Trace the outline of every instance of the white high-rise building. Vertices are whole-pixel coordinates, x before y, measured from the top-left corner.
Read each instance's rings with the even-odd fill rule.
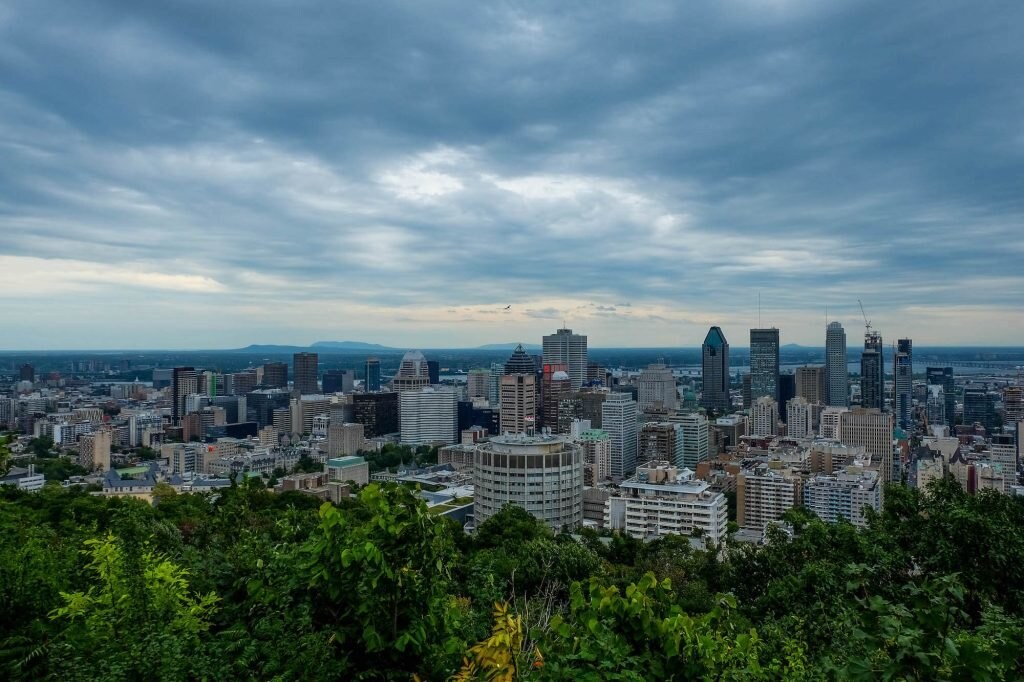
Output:
[[[675,464],[681,468],[687,468],[695,471],[698,464],[708,459],[709,453],[709,424],[705,415],[693,412],[677,415],[671,419],[680,427],[679,435],[681,439],[681,459]]]
[[[587,372],[587,336],[574,334],[571,329],[558,329],[555,334],[543,336],[543,364],[562,364],[567,365],[567,371],[570,377],[572,391],[578,391],[586,380]]]
[[[827,407],[822,412],[820,416],[820,435],[823,439],[832,440],[839,440],[839,423],[840,415],[850,410],[846,407]]]
[[[787,401],[787,437],[802,439],[803,438],[812,438],[815,434],[813,424],[813,412],[811,404],[804,398],[794,398]]]
[[[797,486],[795,482],[781,473],[771,470],[766,466],[762,465],[755,469],[745,471],[736,477],[737,521],[742,528],[763,530],[767,524],[781,518],[784,512],[796,505]]]
[[[519,434],[498,436],[476,446],[473,465],[474,505],[474,523],[478,527],[507,504],[521,507],[556,531],[564,527],[577,528],[583,521],[584,462],[582,448],[563,436],[530,436]]]
[[[400,394],[400,434],[402,443],[415,446],[434,443],[449,444],[458,442],[457,424],[458,396],[454,391],[437,388],[426,387],[416,390],[408,390]]]
[[[750,434],[754,436],[769,436],[777,434],[778,412],[778,405],[774,398],[767,396],[761,396],[752,404],[750,412]]]
[[[826,362],[825,369],[826,389],[825,404],[831,406],[849,406],[849,382],[846,335],[841,323],[834,321],[827,325],[826,334]]]
[[[638,400],[640,410],[644,412],[652,411],[673,411],[677,409],[679,401],[675,378],[671,370],[664,363],[655,363],[642,370],[638,378]]]
[[[638,405],[627,393],[609,393],[602,405],[602,430],[608,433],[611,445],[611,476],[615,479],[620,480],[631,474],[635,470],[637,461],[637,431]]]

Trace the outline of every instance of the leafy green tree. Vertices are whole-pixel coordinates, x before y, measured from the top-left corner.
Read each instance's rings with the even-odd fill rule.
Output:
[[[54,672],[63,679],[101,679],[116,680],[145,679],[184,680],[195,676],[201,657],[196,655],[218,599],[214,594],[195,594],[189,587],[188,572],[142,543],[120,539],[109,533],[103,537],[85,541],[89,562],[86,567],[95,576],[96,584],[83,591],[62,594],[65,603],[51,612],[51,618],[65,624],[52,649]]]
[[[328,503],[320,508],[320,524],[302,551],[306,557],[301,569],[311,591],[315,626],[328,628],[337,647],[337,656],[344,656],[349,667],[348,676],[403,677],[417,672],[432,679],[452,670],[464,643],[453,630],[450,572],[456,557],[448,526],[426,512],[425,504],[402,486],[372,484],[360,490],[357,514],[347,516]]]

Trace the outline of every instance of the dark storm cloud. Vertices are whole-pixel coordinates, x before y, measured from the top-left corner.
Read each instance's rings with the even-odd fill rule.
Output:
[[[955,305],[990,319],[1019,305],[1024,251],[1024,93],[1018,83],[1024,60],[1018,32],[1024,7],[1015,2],[979,7],[956,3],[739,1],[715,3],[314,3],[310,2],[6,3],[0,10],[0,247],[8,295],[19,296],[33,272],[65,287],[114,288],[132,305],[182,306],[215,320],[218,305],[238,306],[237,326],[275,306],[298,315],[291,301],[365,307],[360,314],[417,307],[459,310],[444,321],[473,321],[515,292],[525,318],[557,319],[581,301],[598,300],[591,316],[623,319],[614,307],[647,306],[635,319],[658,321],[673,307],[692,311],[679,320],[749,316],[757,291],[777,311],[855,310],[858,296],[894,320]]]

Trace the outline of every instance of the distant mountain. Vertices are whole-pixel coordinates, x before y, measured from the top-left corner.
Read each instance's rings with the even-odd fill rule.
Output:
[[[514,350],[519,343],[513,342],[511,343],[499,343],[482,345],[477,347],[477,350],[506,350],[510,351]],[[525,351],[536,351],[538,352],[542,350],[542,346],[537,344],[522,344]]]
[[[227,352],[258,354],[283,354],[312,351],[317,352],[348,352],[371,351],[388,351],[397,350],[382,345],[355,341],[320,341],[308,346],[283,345],[269,344],[254,344],[244,348],[234,349]]]
[[[312,344],[311,348],[331,349],[336,350],[397,350],[397,349],[379,344],[369,343],[357,341],[319,341]]]

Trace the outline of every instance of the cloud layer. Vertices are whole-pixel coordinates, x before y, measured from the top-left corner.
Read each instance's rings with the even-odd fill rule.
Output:
[[[1024,344],[1024,51],[1019,34],[1024,5],[1009,2],[982,10],[965,3],[811,2],[796,0],[726,0],[716,3],[329,3],[295,2],[68,3],[16,0],[0,8],[0,301],[7,315],[0,348],[209,347],[351,338],[405,346],[457,346],[537,337],[565,321],[600,346],[698,345],[708,324],[720,324],[738,346],[759,317],[782,328],[784,342],[822,344],[825,310],[845,323],[856,344],[860,297],[885,336],[910,335],[921,344]]]

